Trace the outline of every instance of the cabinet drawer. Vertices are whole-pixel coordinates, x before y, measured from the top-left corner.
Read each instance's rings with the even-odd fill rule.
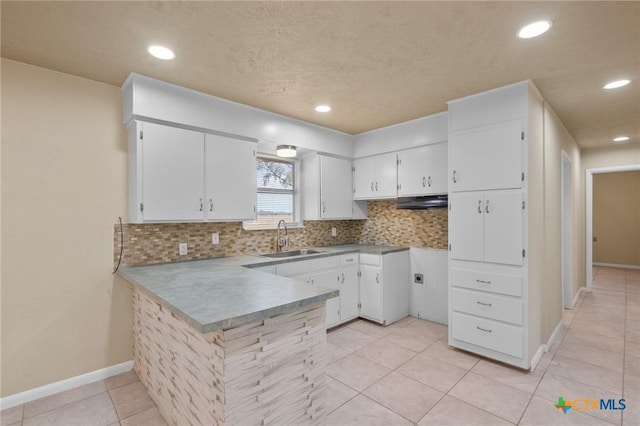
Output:
[[[452,309],[459,312],[466,313],[519,325],[523,325],[523,304],[521,300],[514,299],[482,292],[477,292],[459,289],[452,289]]]
[[[328,269],[333,269],[338,268],[340,261],[339,256],[328,256],[330,257],[325,257],[311,260],[310,263],[311,263],[310,267],[312,272]]]
[[[351,253],[353,254],[348,254],[340,256],[340,266],[345,266],[357,264],[359,263],[358,257],[359,259],[359,257],[358,253]]]
[[[289,262],[276,265],[277,275],[284,276],[288,276],[299,275],[307,273],[310,271],[310,261],[299,261],[297,262]]]
[[[522,276],[499,274],[453,268],[451,270],[451,282],[453,286],[485,291],[520,297],[522,294]]]
[[[523,329],[519,327],[500,323],[490,320],[453,312],[452,315],[452,338],[469,343],[522,359],[523,349]]]
[[[363,264],[375,266],[380,266],[381,262],[380,260],[381,256],[380,255],[368,254],[364,254],[364,253],[359,255],[359,258],[360,264]]]

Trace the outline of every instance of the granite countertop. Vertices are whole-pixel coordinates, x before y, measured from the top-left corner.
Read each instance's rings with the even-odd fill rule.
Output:
[[[128,282],[134,285],[168,308],[175,314],[193,326],[203,334],[236,326],[270,316],[292,311],[339,295],[338,290],[310,285],[297,282],[293,279],[251,269],[256,267],[357,252],[363,253],[382,254],[409,249],[406,248],[360,244],[346,244],[333,246],[312,248],[322,253],[277,259],[256,256],[239,256],[143,266],[121,267],[117,273]]]

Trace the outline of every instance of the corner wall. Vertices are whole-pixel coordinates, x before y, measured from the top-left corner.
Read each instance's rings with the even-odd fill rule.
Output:
[[[132,359],[132,323],[131,290],[112,276],[113,224],[119,216],[127,217],[127,144],[123,126],[120,88],[9,60],[1,59],[2,121],[2,294],[1,306],[2,362],[1,393],[3,397],[120,363]]]

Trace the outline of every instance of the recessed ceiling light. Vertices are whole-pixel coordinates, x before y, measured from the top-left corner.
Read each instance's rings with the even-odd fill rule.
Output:
[[[544,20],[542,21],[538,21],[527,25],[521,28],[518,33],[518,37],[525,39],[536,37],[544,33],[550,29],[552,25],[552,22],[548,20]]]
[[[150,45],[147,49],[150,54],[155,57],[159,59],[166,60],[170,60],[175,58],[175,53],[170,49],[166,47],[158,45]]]
[[[630,83],[630,80],[626,79],[621,79],[623,80],[619,80],[610,82],[603,86],[603,89],[613,89],[625,86]]]
[[[315,111],[320,112],[322,113],[331,111],[331,107],[327,105],[319,105],[315,107]]]
[[[614,142],[621,142],[628,141],[630,138],[627,136],[620,136],[613,139]]]

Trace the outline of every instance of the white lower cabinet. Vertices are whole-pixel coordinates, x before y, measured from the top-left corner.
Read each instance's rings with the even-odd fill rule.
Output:
[[[410,315],[418,318],[443,324],[448,324],[448,251],[443,249],[412,248],[410,249],[411,265],[410,288]],[[420,279],[416,279],[416,274],[420,275]]]
[[[368,254],[360,254],[360,316],[382,324],[388,325],[409,315],[409,283],[410,265],[409,250],[380,255]]]
[[[346,255],[341,256],[341,265],[339,269],[340,287],[340,318],[341,322],[346,322],[359,316],[359,298],[358,253]]]
[[[339,274],[337,269],[331,269],[318,272],[310,273],[308,283],[312,285],[340,290]],[[326,300],[326,324],[327,328],[335,326],[341,322],[340,309],[342,294],[340,296]]]

